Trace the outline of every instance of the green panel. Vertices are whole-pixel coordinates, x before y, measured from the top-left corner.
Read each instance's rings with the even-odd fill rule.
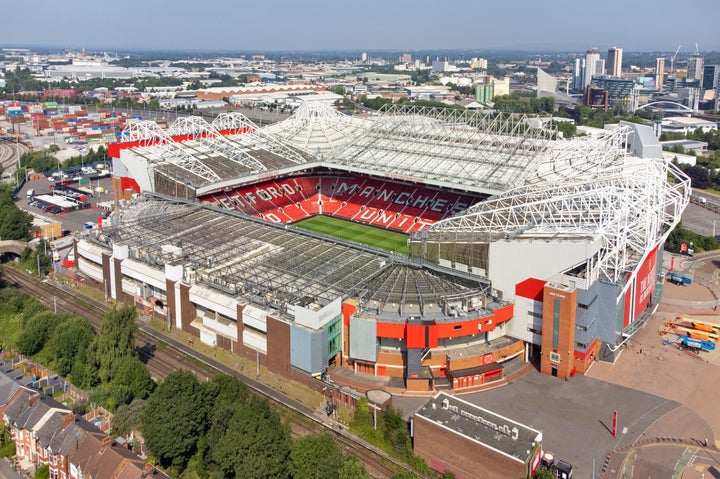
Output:
[[[326,329],[328,334],[328,359],[330,359],[342,350],[342,315],[340,315],[326,325]]]

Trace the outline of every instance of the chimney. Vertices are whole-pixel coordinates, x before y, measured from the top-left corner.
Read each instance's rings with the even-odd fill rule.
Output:
[[[107,447],[111,445],[113,440],[111,436],[104,436],[102,439],[101,444],[103,448]]]
[[[145,463],[143,470],[142,477],[147,477],[155,474],[155,469],[152,463]]]
[[[74,422],[75,418],[74,414],[71,412],[67,413],[63,417],[62,429],[64,429]]]
[[[36,394],[29,398],[28,403],[29,406],[33,406],[37,403],[40,398],[40,394]]]

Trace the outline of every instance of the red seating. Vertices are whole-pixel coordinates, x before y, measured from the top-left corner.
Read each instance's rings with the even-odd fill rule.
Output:
[[[372,178],[365,175],[350,175],[346,176],[328,176],[316,175],[272,180],[252,185],[239,187],[229,192],[218,192],[200,199],[202,201],[241,211],[246,214],[281,223],[292,223],[319,214],[334,216],[410,234],[436,222],[455,215],[480,199],[466,193],[457,193],[432,187]]]

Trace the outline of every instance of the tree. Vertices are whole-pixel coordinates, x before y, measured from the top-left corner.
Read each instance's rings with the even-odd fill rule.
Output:
[[[216,432],[210,431],[209,436],[220,437],[219,441],[212,442],[208,457],[212,464],[220,470],[224,478],[288,478],[288,458],[290,451],[290,444],[287,433],[280,422],[279,417],[270,409],[268,401],[253,396],[247,403],[234,403],[231,409],[231,415],[225,425],[216,422],[214,426]]]
[[[290,468],[293,479],[336,479],[343,464],[342,452],[333,438],[327,432],[317,436],[310,435],[293,440],[290,456]]]
[[[62,321],[59,318],[55,320],[59,323],[53,334],[49,339],[46,345],[46,353],[49,360],[54,371],[62,376],[68,376],[77,362],[83,364],[87,362],[87,351],[95,336],[95,332],[88,319],[71,316]]]
[[[25,325],[24,329],[17,341],[17,348],[19,353],[26,355],[33,355],[39,352],[43,347],[57,325],[55,315],[50,311],[45,311],[37,314],[29,319]]]
[[[128,356],[119,359],[112,365],[112,383],[113,387],[125,387],[131,395],[131,399],[146,399],[152,392],[155,388],[155,384],[151,377],[148,368],[136,357],[132,356]]]
[[[184,371],[178,371],[172,373],[159,385],[146,401],[140,416],[142,431],[147,447],[163,466],[183,467],[195,451],[199,437],[204,433],[207,413],[203,388],[192,373]]]
[[[550,125],[556,126],[558,132],[562,133],[564,138],[570,138],[576,135],[577,129],[575,125],[567,121],[552,121]]]
[[[555,479],[555,476],[550,470],[546,469],[537,469],[534,475],[534,479]]]
[[[33,479],[48,479],[49,477],[49,465],[45,464],[43,464],[36,469],[34,475],[33,474]]]
[[[338,472],[338,479],[370,479],[371,476],[369,475],[362,464],[353,456],[348,456],[342,466]]]
[[[96,339],[94,351],[100,379],[105,382],[109,382],[112,376],[112,369],[115,362],[125,357],[136,357],[134,342],[134,334],[137,329],[135,322],[137,315],[137,310],[129,305],[123,305],[119,307],[115,305],[106,315],[102,325],[100,334]]]
[[[144,406],[144,400],[140,399],[135,399],[129,404],[120,405],[113,416],[112,425],[112,431],[113,435],[127,435],[134,429],[140,427],[140,418],[142,410]]]
[[[0,238],[3,240],[17,240],[26,241],[28,238],[28,233],[29,227],[32,222],[32,215],[29,214],[19,209],[14,202],[12,196],[12,187],[8,184],[2,183],[0,186]]]

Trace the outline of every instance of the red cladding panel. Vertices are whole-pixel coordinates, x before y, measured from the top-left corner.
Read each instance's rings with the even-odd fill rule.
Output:
[[[421,325],[407,325],[407,331],[406,346],[409,348],[426,348],[425,335],[425,326]]]
[[[438,346],[438,329],[437,324],[432,324],[434,325],[429,326],[428,338],[428,342],[427,347],[432,348],[434,348]]]
[[[634,319],[636,319],[646,308],[649,303],[655,288],[657,272],[657,252],[658,246],[656,246],[648,256],[640,268],[635,279],[635,298]]]
[[[350,317],[355,313],[357,309],[356,305],[350,303],[344,302],[342,304],[342,308],[343,322],[346,326],[350,324]]]
[[[598,340],[594,340],[585,352],[583,353],[576,350],[574,352],[574,357],[578,359],[583,360],[590,354],[594,351],[595,344]]]
[[[399,339],[405,339],[405,331],[406,325],[403,323],[389,323],[377,322],[377,331],[376,333],[378,337],[394,338]]]
[[[529,278],[517,284],[516,283],[515,294],[517,296],[543,302],[543,289],[546,282],[535,278]]]
[[[121,189],[123,190],[132,189],[136,193],[140,193],[140,188],[138,184],[134,178],[128,177],[121,177]]]

